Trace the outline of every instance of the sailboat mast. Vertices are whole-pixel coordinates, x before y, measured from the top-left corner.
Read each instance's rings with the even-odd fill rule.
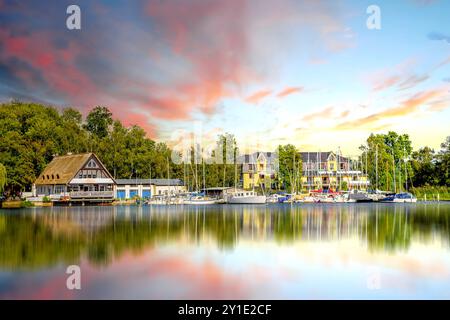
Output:
[[[378,190],[378,145],[376,145],[376,190]]]
[[[394,154],[393,156],[393,177],[394,189],[394,193],[396,193],[396,176],[395,163]]]
[[[407,192],[408,190],[407,173],[407,163],[406,154],[405,145],[404,148],[403,153],[404,161],[405,177],[405,186]]]

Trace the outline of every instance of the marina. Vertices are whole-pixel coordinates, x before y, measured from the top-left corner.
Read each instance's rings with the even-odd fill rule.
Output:
[[[0,298],[53,299],[328,299],[417,299],[426,298],[449,299],[448,284],[450,280],[450,203],[424,202],[411,204],[365,203],[346,204],[338,203],[247,205],[117,206],[55,207],[8,210],[0,208]],[[82,272],[82,290],[68,291],[65,286],[65,267],[72,264],[80,265]]]

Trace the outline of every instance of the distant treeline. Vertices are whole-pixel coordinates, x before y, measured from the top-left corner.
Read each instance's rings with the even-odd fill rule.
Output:
[[[418,187],[435,187],[439,186],[450,187],[450,135],[441,145],[441,150],[437,152],[428,146],[423,147],[416,151],[412,150],[412,142],[407,134],[400,135],[391,131],[386,134],[371,134],[367,140],[367,144],[360,147],[362,153],[360,157],[361,168],[367,171],[373,188],[377,188],[380,190],[387,190],[399,192],[407,190],[412,191],[419,191]],[[436,188],[434,192],[443,191],[447,190],[447,188],[440,189]]]
[[[34,103],[12,102],[0,104],[0,191],[19,191],[30,190],[36,178],[55,155],[64,155],[70,153],[95,152],[113,176],[117,178],[182,178],[192,190],[197,190],[204,186],[234,186],[235,177],[240,175],[240,171],[235,174],[235,166],[231,164],[194,164],[194,156],[189,164],[174,164],[171,159],[172,150],[163,142],[158,143],[147,137],[146,132],[137,125],[126,127],[118,120],[114,120],[108,108],[99,106],[92,109],[84,120],[80,111],[73,108],[59,110],[54,107]],[[221,146],[232,141],[237,155],[236,141],[232,135],[225,134],[218,136],[217,144]]]
[[[241,167],[226,162],[230,155],[223,153],[223,164],[211,164],[207,161],[194,163],[194,155],[190,163],[174,164],[171,159],[172,151],[163,141],[158,143],[147,137],[145,130],[136,125],[126,127],[118,120],[114,120],[112,113],[106,107],[98,106],[92,109],[85,119],[79,111],[73,108],[60,109],[40,104],[14,101],[0,105],[0,193],[5,190],[9,192],[30,190],[36,178],[55,155],[63,155],[69,153],[95,152],[115,178],[178,178],[184,180],[190,190],[198,190],[203,187],[222,186],[233,186],[239,183]],[[393,131],[386,134],[370,135],[365,146],[361,146],[360,168],[368,173],[374,189],[399,191],[424,186],[450,186],[450,136],[442,143],[440,151],[436,152],[428,146],[413,152],[409,135],[399,135]],[[300,190],[301,186],[301,157],[297,157],[299,150],[293,145],[278,146],[279,160],[278,186],[290,191]],[[226,133],[217,137],[217,150],[232,150],[232,157],[235,162],[239,152],[238,143],[232,134]]]

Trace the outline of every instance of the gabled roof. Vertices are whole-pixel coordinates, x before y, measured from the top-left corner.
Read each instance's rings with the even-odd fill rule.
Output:
[[[309,163],[314,163],[318,162],[318,158],[320,162],[327,162],[331,154],[337,157],[338,157],[340,162],[347,162],[349,159],[341,155],[337,156],[334,152],[329,151],[327,152],[300,152],[300,153],[302,157],[302,161],[303,163],[307,163],[309,159]]]
[[[35,181],[35,185],[62,184],[68,184],[75,176],[78,172],[87,162],[91,157],[95,157],[95,159],[99,164],[108,174],[111,178],[111,176],[107,170],[95,154],[91,153],[82,153],[84,154],[79,154],[59,156],[54,157],[52,161],[48,164],[44,170]]]
[[[241,164],[256,164],[258,159],[261,157],[265,158],[268,164],[271,164],[276,162],[278,158],[277,153],[275,152],[258,152],[260,151],[250,154],[246,154],[242,155],[237,158],[237,162]]]

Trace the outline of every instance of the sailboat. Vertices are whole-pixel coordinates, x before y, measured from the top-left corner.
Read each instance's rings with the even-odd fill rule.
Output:
[[[267,199],[265,195],[259,195],[255,192],[254,187],[254,183],[252,183],[252,191],[238,190],[237,191],[236,184],[236,175],[237,171],[236,162],[235,165],[235,189],[232,193],[228,198],[228,203],[233,204],[265,204]]]
[[[203,193],[199,193],[198,191],[194,193],[191,196],[186,199],[183,200],[183,204],[192,205],[211,205],[220,202],[216,199],[211,198],[207,196]],[[205,164],[202,156],[202,165],[203,185],[203,190],[206,190],[205,169]],[[196,184],[198,188],[198,183],[196,183]]]

